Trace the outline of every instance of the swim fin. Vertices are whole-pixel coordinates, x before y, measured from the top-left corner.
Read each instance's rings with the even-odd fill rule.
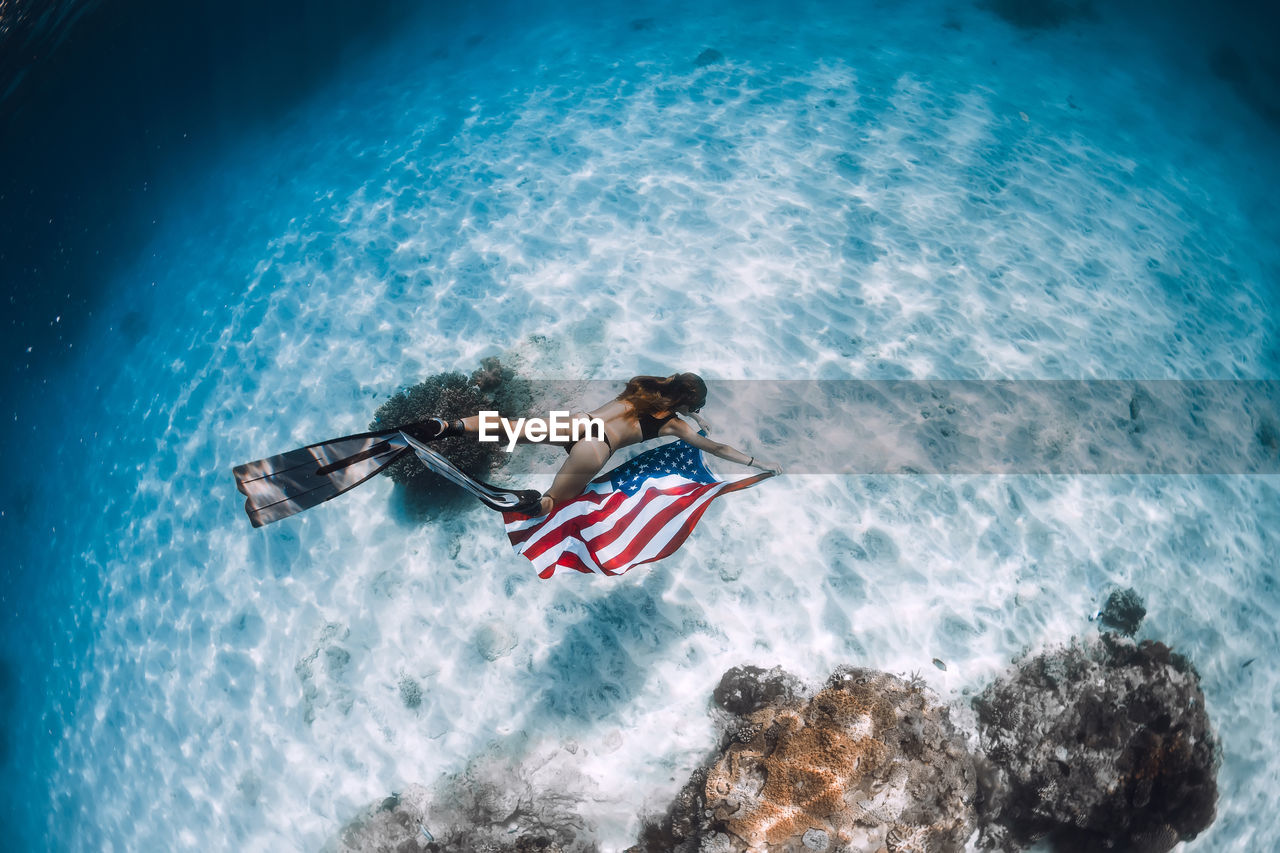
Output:
[[[339,495],[366,481],[408,452],[409,447],[400,428],[347,436],[311,445],[261,460],[237,466],[233,471],[239,491],[246,495],[245,509],[253,526],[260,527],[310,508]]]
[[[424,444],[443,436],[448,423],[437,418],[400,427],[341,437],[238,466],[233,471],[239,491],[246,495],[245,510],[254,527],[260,527],[290,516],[340,495],[371,478],[412,449],[427,468],[471,493],[492,509],[537,514],[541,494],[535,490],[506,490],[472,478]]]
[[[400,434],[424,465],[428,469],[471,493],[487,506],[499,511],[539,515],[541,493],[535,490],[508,490],[483,482],[461,471],[441,455],[407,432]]]

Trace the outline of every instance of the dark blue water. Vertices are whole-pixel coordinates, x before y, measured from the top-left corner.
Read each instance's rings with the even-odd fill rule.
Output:
[[[417,16],[456,17],[444,5],[395,0],[353,6],[335,2],[106,2],[5,4],[0,35],[0,285],[3,289],[0,397],[4,402],[4,433],[22,448],[3,488],[0,540],[6,553],[0,573],[6,637],[0,662],[0,759],[4,768],[4,823],[11,828],[10,849],[42,849],[59,841],[45,838],[52,794],[46,788],[53,748],[79,697],[79,674],[94,663],[90,611],[99,598],[99,580],[73,544],[79,519],[33,528],[33,508],[55,502],[76,484],[40,475],[54,459],[69,460],[71,469],[111,464],[94,451],[94,389],[69,369],[86,334],[102,329],[136,344],[149,332],[136,313],[103,311],[116,271],[135,260],[168,212],[166,202],[244,137],[270,133],[297,106],[376,49],[396,27]],[[52,426],[47,413],[59,410],[83,415],[69,430],[90,440],[34,450]],[[111,507],[83,507],[85,513],[112,513]],[[127,475],[116,482],[123,493],[133,486]],[[262,204],[270,204],[270,187],[263,187]],[[62,614],[54,621],[27,614]]]
[[[180,307],[182,282],[173,282],[173,315],[122,304],[115,289],[132,288],[144,300],[149,282],[120,280],[141,270],[166,268],[183,245],[160,240],[175,219],[201,220],[211,253],[201,261],[226,277],[226,294],[209,295],[210,306],[241,297],[247,271],[232,254],[251,256],[297,212],[299,198],[331,191],[342,197],[362,180],[354,167],[324,181],[300,150],[295,172],[308,181],[301,189],[285,175],[263,175],[243,152],[284,132],[299,140],[299,112],[363,76],[391,50],[402,64],[433,63],[447,89],[450,64],[492,65],[491,92],[515,86],[533,70],[508,66],[502,45],[532,25],[578,22],[595,14],[587,3],[521,7],[487,3],[463,9],[405,1],[374,3],[226,3],[104,2],[50,7],[62,14],[34,15],[35,4],[5,6],[0,70],[0,283],[3,289],[2,436],[11,461],[0,491],[0,604],[5,615],[0,660],[0,772],[5,780],[3,816],[13,850],[93,846],[93,840],[60,832],[85,805],[49,788],[55,751],[82,705],[81,676],[97,665],[97,632],[107,603],[101,558],[115,546],[101,530],[119,531],[120,549],[137,548],[136,460],[147,457],[164,427],[100,420],[102,386],[158,333],[168,317],[196,317]],[[1280,140],[1280,64],[1272,54],[1280,29],[1272,4],[1077,3],[1070,0],[1024,3],[996,0],[965,12],[1004,20],[1009,24],[990,48],[992,86],[1000,86],[1002,48],[1075,32],[1083,44],[1140,39],[1155,58],[1197,84],[1187,94],[1229,125],[1201,127],[1203,158],[1220,162],[1225,183],[1247,184],[1250,175],[1230,171],[1258,154],[1220,148],[1224,139]],[[1177,333],[1208,340],[1214,295],[1229,289],[1216,279],[1182,270],[1166,274],[1170,291],[1197,281],[1183,296],[1187,317]],[[724,33],[700,24],[701,8],[674,22],[637,7],[617,16],[634,24],[626,36],[668,28],[684,42],[710,48]],[[803,3],[788,37],[832,58],[822,33],[829,21],[849,26],[839,10]],[[1280,356],[1275,316],[1262,310],[1247,334],[1261,356],[1240,374],[1274,378]],[[1274,192],[1242,191],[1240,217],[1249,222],[1275,222]],[[447,139],[465,122],[467,93],[459,93],[438,134]],[[861,37],[876,42],[877,15],[890,16],[913,4],[881,4],[865,16]],[[890,100],[888,82],[876,93],[875,68],[865,68],[870,116]],[[1276,306],[1280,269],[1268,258],[1259,277]],[[89,341],[111,345],[110,365],[82,355]],[[397,36],[411,26],[433,36],[409,48]],[[872,263],[882,250],[868,242],[849,251]],[[235,219],[218,213],[235,205],[262,212]],[[224,184],[216,180],[231,161],[239,171]],[[780,348],[797,348],[779,323]],[[1215,377],[1220,361],[1206,358],[1205,373]],[[905,162],[922,154],[908,139]],[[1071,68],[1074,58],[1065,51],[1058,68]],[[140,579],[138,596],[157,594]],[[939,16],[934,29],[956,23]],[[1152,179],[1138,167],[1133,181]],[[566,91],[577,84],[566,68]],[[115,454],[131,462],[113,468]]]

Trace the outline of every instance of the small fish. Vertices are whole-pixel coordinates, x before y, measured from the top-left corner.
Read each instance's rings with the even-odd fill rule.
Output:
[[[938,658],[933,658],[932,662],[939,670],[946,671],[947,669],[945,662]]]
[[[1242,669],[1246,668],[1252,664],[1257,658],[1250,658],[1241,665]]]

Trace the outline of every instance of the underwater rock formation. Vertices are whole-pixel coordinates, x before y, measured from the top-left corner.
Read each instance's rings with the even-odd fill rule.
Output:
[[[488,756],[475,761],[463,772],[447,778],[431,791],[417,784],[374,804],[344,826],[335,839],[323,848],[323,853],[598,853],[593,831],[576,809],[585,796],[572,779],[558,779],[533,783],[526,769]]]
[[[436,374],[391,396],[377,410],[369,428],[373,430],[401,426],[434,417],[451,420],[476,414],[479,410],[496,410],[507,416],[524,416],[532,403],[531,385],[496,358],[487,358],[470,377],[454,372]],[[471,438],[451,437],[435,443],[434,447],[458,467],[472,476],[485,477],[509,459],[500,443],[480,443]],[[409,455],[388,466],[384,473],[396,483],[407,488],[411,504],[428,505],[439,495],[453,492],[454,487],[426,469],[417,458]]]
[[[801,681],[778,667],[769,670],[747,665],[734,667],[726,672],[713,692],[713,700],[716,705],[733,715],[747,716],[770,705],[795,704],[803,697],[805,692]]]
[[[773,701],[737,718],[709,765],[695,773],[661,821],[649,825],[635,851],[797,851],[956,851],[960,850],[973,831],[976,776],[973,761],[951,723],[948,712],[917,682],[873,670],[845,668],[836,671],[821,692],[806,701],[791,690],[792,678],[779,670],[753,670],[758,683],[752,687],[747,667],[728,672],[717,697],[729,681],[735,696],[774,696]]]
[[[1114,590],[1109,596],[1099,616],[1099,623],[1104,629],[1114,631],[1131,638],[1137,631],[1146,615],[1145,603],[1134,589]]]
[[[404,790],[368,807],[364,812],[345,825],[336,838],[323,848],[323,853],[419,853],[428,849],[430,835],[426,828],[429,791],[420,785],[410,785]]]
[[[1093,17],[1096,13],[1092,0],[985,0],[983,5],[1013,25],[1025,30],[1045,30],[1058,28],[1078,19]]]
[[[694,61],[695,66],[701,68],[724,61],[724,55],[719,51],[713,48],[706,48],[698,55]]]
[[[1108,633],[1099,640],[1047,652],[1024,661],[975,699],[983,750],[991,769],[983,778],[982,840],[985,847],[1012,851],[1046,838],[1060,851],[1128,850],[1149,853],[1168,851],[1177,841],[1194,837],[1213,821],[1217,796],[1215,744],[1196,671],[1187,660],[1158,642],[1134,642]]]

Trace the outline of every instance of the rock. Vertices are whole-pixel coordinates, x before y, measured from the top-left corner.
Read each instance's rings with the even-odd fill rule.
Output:
[[[974,700],[988,769],[983,781],[981,842],[986,847],[1013,851],[1047,837],[1058,851],[1116,850],[1167,851],[1178,841],[1193,838],[1213,821],[1217,795],[1215,745],[1197,673],[1188,661],[1162,644],[1148,641],[1138,644],[1108,633],[1100,639],[1047,652],[1024,661]]]
[[[808,850],[873,851],[960,851],[973,830],[976,770],[946,710],[917,683],[872,670],[841,668],[821,692],[806,702],[792,686],[796,679],[776,669],[767,673],[742,666],[729,672],[720,684],[763,683],[779,686],[772,700],[745,716],[747,738],[728,738],[704,770],[696,772],[663,818],[647,826],[637,851],[701,851],[714,842],[732,853],[763,849],[801,853]]]
[[[555,786],[533,783],[527,768],[488,756],[472,762],[463,772],[447,778],[430,790],[416,784],[369,807],[348,823],[322,853],[524,853],[593,853],[599,849],[592,829],[576,809],[587,795],[562,777]]]
[[[496,753],[474,759],[463,772],[446,778],[435,789],[430,808],[431,830],[436,838],[428,848],[433,853],[589,853],[599,850],[593,828],[578,808],[592,798],[572,770],[541,759],[525,765]]]
[[[531,384],[495,358],[489,358],[469,377],[455,371],[436,374],[389,397],[376,411],[369,430],[397,427],[435,417],[451,420],[472,415],[482,410],[496,410],[507,416],[524,416],[532,402]],[[406,497],[411,510],[425,509],[437,503],[440,495],[456,493],[456,487],[427,471],[411,453],[388,466],[383,473],[408,490]],[[501,442],[481,443],[470,437],[452,437],[435,442],[432,446],[462,470],[473,476],[483,477],[507,462],[508,454],[503,451]]]
[[[405,707],[409,709],[416,709],[422,704],[423,693],[421,685],[415,680],[408,676],[403,676],[399,682],[399,693]]]
[[[803,835],[801,840],[804,847],[809,850],[822,851],[828,849],[830,842],[828,834],[822,830],[812,829],[808,829]]]
[[[699,54],[694,61],[695,66],[700,67],[704,67],[724,61],[724,55],[719,51],[712,48],[707,48]]]
[[[1114,590],[1109,596],[1099,617],[1099,623],[1105,628],[1127,636],[1133,636],[1137,631],[1146,614],[1144,602],[1134,589]]]
[[[740,716],[749,715],[769,705],[792,703],[804,694],[804,689],[800,681],[778,667],[768,670],[749,665],[733,667],[726,672],[713,692],[713,700],[718,706],[732,714]]]
[[[324,853],[423,853],[431,849],[431,836],[426,827],[428,802],[430,798],[427,789],[419,785],[411,785],[402,791],[373,804],[342,828],[337,838],[323,848]]]

